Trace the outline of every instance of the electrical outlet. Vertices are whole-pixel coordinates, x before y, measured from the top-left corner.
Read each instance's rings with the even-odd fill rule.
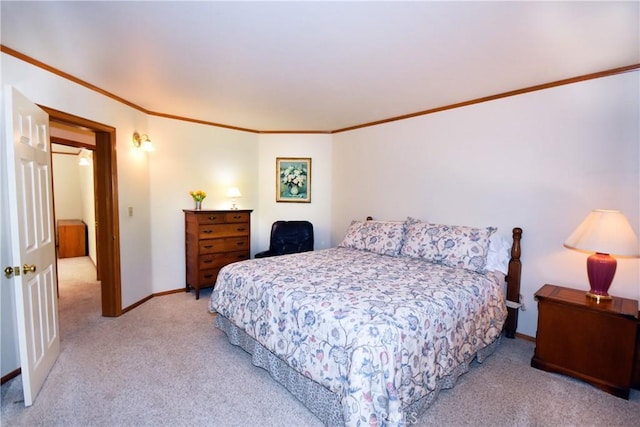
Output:
[[[131,217],[133,216],[133,207],[129,206],[131,207],[128,207],[128,216]]]

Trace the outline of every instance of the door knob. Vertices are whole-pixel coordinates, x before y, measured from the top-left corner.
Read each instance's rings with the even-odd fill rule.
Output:
[[[4,271],[6,277],[9,278],[13,275],[14,271],[14,268],[10,266],[9,266],[5,268]],[[17,271],[19,274],[19,267],[17,267]]]
[[[23,274],[28,274],[26,273],[30,272],[34,273],[36,270],[36,265],[34,264],[31,265],[23,264],[22,268],[23,270]]]

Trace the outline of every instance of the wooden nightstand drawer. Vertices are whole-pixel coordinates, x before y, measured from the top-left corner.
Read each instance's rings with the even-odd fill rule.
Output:
[[[564,374],[583,380],[619,397],[628,398],[631,384],[635,354],[637,327],[637,301],[623,298],[613,297],[612,301],[598,303],[586,296],[584,291],[545,284],[535,295],[538,302],[538,324],[535,353],[531,361],[533,367]]]

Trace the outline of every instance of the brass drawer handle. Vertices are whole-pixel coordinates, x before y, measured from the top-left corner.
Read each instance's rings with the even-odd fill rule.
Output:
[[[209,249],[214,247],[214,245],[205,245],[204,247],[205,249]]]
[[[212,260],[204,260],[203,263],[208,264],[212,263],[214,261]]]
[[[208,274],[204,276],[205,279],[209,279],[209,278],[213,277],[213,274]]]
[[[237,215],[233,216],[233,219],[240,219],[243,217],[240,215]]]
[[[244,231],[247,229],[243,228],[237,228],[237,231]]]
[[[209,220],[213,220],[217,219],[217,216],[208,216],[208,217]]]
[[[208,234],[212,233],[214,231],[212,230],[203,230],[203,233]]]
[[[245,244],[245,242],[237,242],[237,244],[236,242],[237,246],[244,246]]]

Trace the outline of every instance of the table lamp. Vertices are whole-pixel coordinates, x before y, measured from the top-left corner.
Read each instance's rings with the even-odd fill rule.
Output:
[[[242,197],[241,193],[237,187],[232,187],[227,190],[227,197],[231,198],[232,203],[231,210],[237,210],[238,208],[236,204],[237,202],[237,198]]]
[[[608,291],[614,277],[618,261],[610,255],[633,257],[638,257],[640,253],[638,245],[638,239],[624,214],[616,210],[593,210],[566,240],[563,245],[567,248],[594,253],[587,258],[587,270],[590,286],[587,296],[598,300],[611,300]]]

